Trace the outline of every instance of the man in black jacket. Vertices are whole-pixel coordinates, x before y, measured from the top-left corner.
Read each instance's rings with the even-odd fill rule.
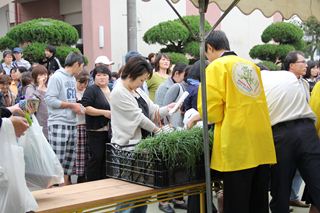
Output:
[[[58,58],[55,57],[56,52],[56,48],[54,46],[50,45],[48,45],[45,49],[45,57],[46,57],[42,64],[46,64],[46,67],[50,75],[54,73],[54,72],[62,67]]]

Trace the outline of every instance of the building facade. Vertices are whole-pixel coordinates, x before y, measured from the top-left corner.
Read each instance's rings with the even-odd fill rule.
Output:
[[[93,62],[96,57],[100,55],[105,55],[115,62],[112,68],[115,72],[122,66],[127,49],[127,0],[21,0],[17,0],[12,3],[1,5],[0,12],[0,36],[4,35],[13,25],[32,19],[43,17],[58,19],[67,22],[76,27],[80,35],[79,46],[83,46],[84,54],[89,58],[89,68],[93,68]],[[231,12],[218,27],[225,32],[229,38],[231,48],[237,52],[242,57],[249,58],[249,50],[255,45],[261,43],[260,37],[263,30],[270,24],[275,21],[282,21],[281,15],[276,15],[270,18],[264,17],[261,12],[255,11],[250,15],[244,15],[235,7]],[[163,21],[177,19],[177,17],[166,1],[155,0],[147,2],[140,0],[136,0],[137,28],[137,50],[142,54],[146,56],[151,52],[158,52],[162,47],[158,45],[149,45],[144,42],[142,38],[145,32],[151,27]],[[177,10],[182,16],[187,15],[198,15],[198,11],[189,0],[184,0],[174,5]],[[216,22],[223,12],[214,4],[210,4],[206,14],[206,18],[212,26]]]

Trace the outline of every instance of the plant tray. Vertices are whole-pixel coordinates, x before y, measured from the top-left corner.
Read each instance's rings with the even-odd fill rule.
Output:
[[[194,171],[188,168],[184,168],[177,163],[177,165],[171,166],[173,168],[168,168],[165,161],[160,159],[160,157],[152,156],[146,153],[136,153],[134,150],[134,145],[129,145],[121,146],[117,144],[107,143],[106,147],[106,168],[107,176],[110,177],[127,181],[138,184],[155,188],[161,188],[177,186],[192,183],[203,182],[205,179],[203,160],[198,163]]]

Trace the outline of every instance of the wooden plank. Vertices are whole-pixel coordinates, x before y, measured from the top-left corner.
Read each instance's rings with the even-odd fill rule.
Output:
[[[38,203],[39,207],[38,212],[66,212],[77,209],[86,208],[91,208],[111,203],[115,203],[120,200],[127,199],[133,199],[138,196],[151,193],[154,189],[152,188],[130,183],[128,182],[112,179],[106,179],[102,180],[60,187],[36,191],[33,192],[33,194]]]

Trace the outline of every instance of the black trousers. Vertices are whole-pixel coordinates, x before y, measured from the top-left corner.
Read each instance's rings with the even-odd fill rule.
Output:
[[[224,197],[223,203],[224,213],[269,213],[269,209],[268,190],[270,175],[270,165],[261,165],[254,168],[243,170],[231,172],[223,172],[222,175],[224,190]]]
[[[87,142],[89,154],[89,159],[88,159],[86,171],[87,181],[91,181],[98,180],[106,178],[106,143],[110,142],[108,138],[108,132],[106,131],[87,131]]]
[[[310,119],[299,119],[297,120],[290,121],[277,124],[272,127],[277,159],[277,164],[271,167],[271,193],[272,199],[270,203],[270,208],[273,213],[282,213],[289,212],[289,200],[292,182],[296,169],[298,168],[303,179],[308,187],[308,193],[317,208],[320,209],[320,142],[314,125],[314,121]]]

